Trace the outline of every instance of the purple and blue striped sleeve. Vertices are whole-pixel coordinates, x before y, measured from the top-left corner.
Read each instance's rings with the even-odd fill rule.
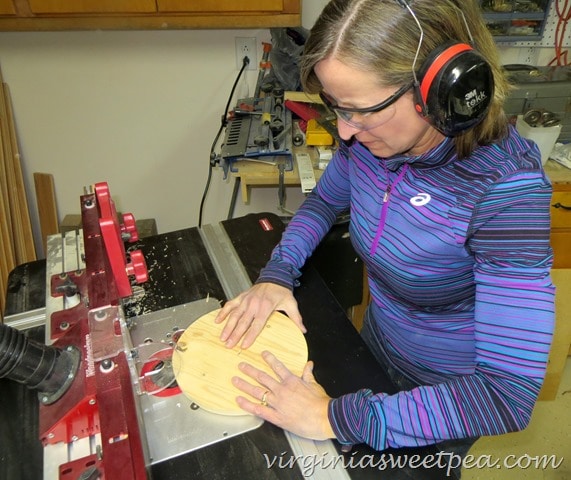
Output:
[[[322,178],[327,177],[335,179],[327,183],[335,185],[335,195],[325,200],[316,187],[308,196],[289,224],[280,241],[273,251],[269,262],[261,271],[256,283],[271,282],[292,289],[298,285],[297,279],[301,274],[300,269],[331,228],[338,216],[349,209],[350,193],[350,184],[346,169],[347,165],[346,154],[343,148],[343,155],[338,151],[336,155],[336,161],[331,163],[323,174]]]

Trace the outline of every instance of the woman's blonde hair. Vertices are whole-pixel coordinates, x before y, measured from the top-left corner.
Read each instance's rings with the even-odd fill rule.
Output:
[[[306,42],[300,66],[302,87],[309,93],[318,93],[322,86],[314,71],[315,64],[328,57],[333,57],[354,68],[378,75],[379,85],[399,87],[413,81],[412,68],[421,33],[412,14],[396,0],[331,0],[325,7],[312,29]],[[485,24],[475,0],[408,0],[409,4],[424,30],[424,35],[415,67],[417,72],[433,50],[450,41],[469,43],[484,57],[491,67],[495,85],[494,94],[488,113],[479,124],[455,137],[457,154],[460,159],[470,155],[476,145],[489,144],[506,135],[508,123],[503,108],[509,89],[509,85],[499,60],[499,55],[493,39]],[[466,24],[471,28],[469,33]]]

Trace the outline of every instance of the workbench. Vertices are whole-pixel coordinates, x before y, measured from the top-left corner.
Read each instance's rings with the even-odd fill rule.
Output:
[[[294,454],[284,431],[266,422],[258,428],[150,466],[149,473],[155,479],[279,479],[326,478],[377,479],[429,479],[446,478],[445,471],[434,466],[434,459],[430,469],[419,466],[423,459],[430,459],[439,452],[435,446],[375,452],[365,445],[354,446],[352,451],[344,454],[336,441],[317,442],[318,445],[331,445],[335,454],[352,466],[336,471],[325,470],[309,475],[301,470],[302,463],[284,464]],[[329,290],[310,259],[303,271],[300,287],[296,288],[295,295],[308,332],[306,336],[310,359],[315,362],[314,375],[332,397],[364,388],[391,393],[396,390],[386,374],[379,366],[335,297]],[[149,281],[143,284],[144,294],[138,301],[131,302],[125,314],[131,316],[173,307],[209,296],[226,300],[223,286],[203,241],[203,230],[194,227],[140,239],[135,246],[143,251],[149,270]],[[37,438],[38,401],[37,394],[10,380],[0,378],[0,478],[38,479],[42,477],[42,448]],[[250,281],[254,281],[269,258],[271,250],[281,236],[284,227],[277,215],[261,213],[224,221],[217,225],[228,235]],[[6,317],[20,313],[22,309],[37,309],[42,307],[39,292],[44,284],[41,261],[19,267],[12,277],[7,302]],[[384,464],[382,473],[378,463],[389,455],[396,460],[418,455],[415,468],[399,468]],[[41,338],[43,329],[40,325],[26,332],[31,337]],[[277,457],[283,463],[269,468],[267,461]]]
[[[239,193],[244,204],[248,204],[250,199],[250,191],[252,187],[282,187],[300,186],[301,184],[297,163],[294,157],[291,170],[284,170],[282,179],[280,184],[280,171],[278,165],[264,162],[263,159],[244,159],[233,162],[230,171],[230,175],[235,181],[228,218],[232,218],[235,204]],[[313,160],[314,165],[317,165],[315,148],[303,146],[301,147],[294,147],[293,152],[295,158],[295,153],[308,153]],[[318,181],[324,171],[318,168],[314,168],[314,172],[315,180]]]
[[[249,201],[250,187],[265,186],[279,187],[279,170],[277,166],[260,161],[244,159],[234,162],[231,176],[239,180],[240,182],[242,200],[246,205]],[[284,186],[297,186],[301,185],[297,162],[293,161],[293,169],[284,171]],[[315,163],[315,157],[316,153],[314,147],[294,147],[294,155],[297,153],[308,153]],[[314,174],[316,181],[321,177],[323,170],[314,167]]]

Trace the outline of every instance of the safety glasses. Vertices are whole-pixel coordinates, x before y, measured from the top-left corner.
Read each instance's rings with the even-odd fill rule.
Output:
[[[395,110],[394,105],[396,101],[412,88],[413,84],[412,82],[401,87],[392,95],[380,103],[370,107],[361,108],[341,107],[330,97],[323,91],[318,94],[326,107],[336,114],[339,119],[352,126],[361,130],[368,130],[384,124],[394,116]]]

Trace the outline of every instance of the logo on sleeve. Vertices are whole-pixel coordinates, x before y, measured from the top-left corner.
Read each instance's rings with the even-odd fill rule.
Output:
[[[423,206],[427,204],[431,201],[431,197],[430,194],[426,193],[418,193],[418,194],[410,199],[411,206],[412,205],[416,207],[420,207]]]

